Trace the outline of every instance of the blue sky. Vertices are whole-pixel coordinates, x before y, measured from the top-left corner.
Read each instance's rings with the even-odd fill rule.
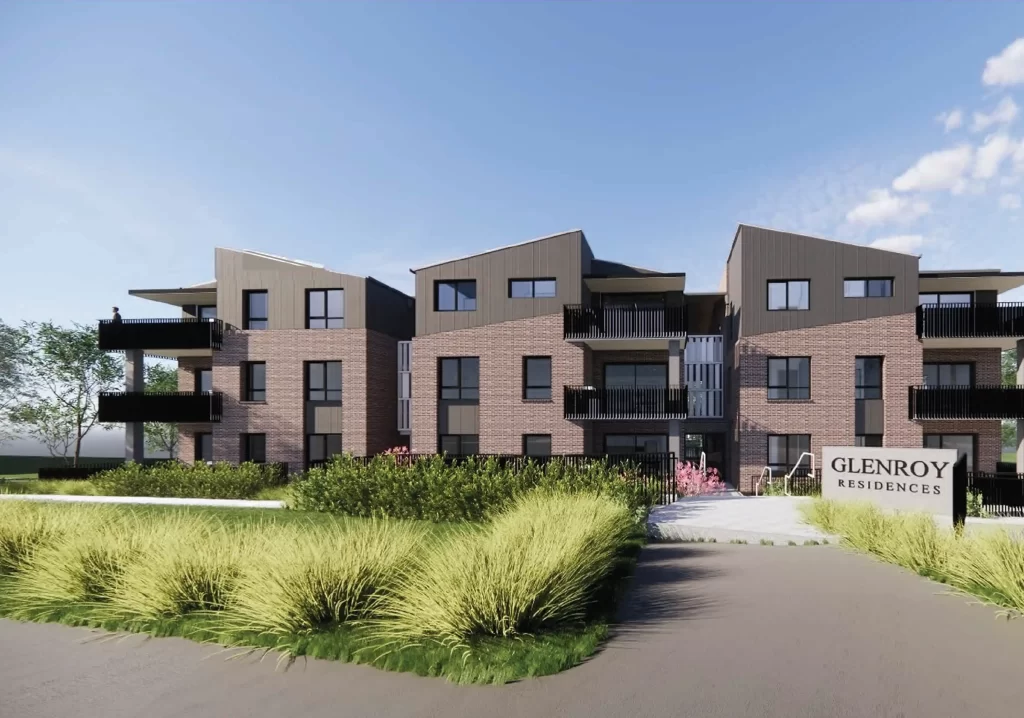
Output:
[[[925,254],[923,266],[1024,268],[1020,205],[1024,184],[1024,122],[1016,110],[1024,96],[1024,4],[517,3],[86,3],[0,2],[0,266],[0,319],[91,322],[119,303],[125,316],[160,316],[171,308],[127,298],[127,289],[186,285],[212,279],[214,245],[278,253],[381,279],[411,292],[409,267],[577,227],[583,228],[599,257],[686,273],[692,289],[716,289],[736,223],[747,222],[863,243],[879,241]]]

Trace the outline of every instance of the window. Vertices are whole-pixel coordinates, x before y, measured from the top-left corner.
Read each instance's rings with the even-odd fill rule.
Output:
[[[217,307],[213,304],[208,306],[198,306],[198,317],[202,320],[212,320],[217,318]]]
[[[307,308],[306,329],[337,329],[344,328],[344,291],[340,289],[330,289],[328,290],[307,290]]]
[[[768,435],[768,465],[775,474],[788,472],[795,467],[802,454],[810,451],[810,435]],[[805,461],[800,466],[810,468],[810,463]]]
[[[266,401],[266,366],[265,362],[245,362],[243,365],[243,388],[242,395],[245,401]]]
[[[460,358],[440,358],[440,365],[441,380],[440,385],[440,399],[456,399],[479,400],[479,357],[462,357]]]
[[[331,401],[338,402],[342,401],[342,362],[333,361],[329,362],[307,362],[307,401]]]
[[[207,393],[213,391],[212,378],[212,369],[200,369],[195,372],[195,392]]]
[[[441,435],[439,438],[439,447],[441,453],[455,456],[462,455],[474,455],[479,453],[479,435]]]
[[[527,400],[548,400],[552,399],[551,374],[551,357],[545,356],[543,357],[524,357],[523,378],[523,398]]]
[[[439,281],[435,283],[435,311],[472,311],[476,309],[476,280],[460,280],[458,281]]]
[[[198,462],[209,462],[213,461],[213,454],[212,433],[204,432],[198,432],[194,434],[194,459]]]
[[[326,462],[332,457],[342,453],[342,434],[313,434],[307,436],[307,460],[310,465]]]
[[[668,453],[668,435],[646,434],[628,435],[610,434],[605,436],[604,441],[605,453],[609,455],[636,454]]]
[[[931,293],[919,294],[919,305],[925,305],[973,304],[973,293]]]
[[[243,294],[243,328],[250,330],[261,330],[268,329],[269,304],[268,299],[268,292],[264,290],[245,290]]]
[[[855,435],[855,447],[883,447],[883,435],[876,434]]]
[[[667,388],[667,364],[625,364],[609,363],[604,366],[604,382],[605,388],[621,388],[625,387],[632,388]]]
[[[550,434],[528,434],[523,436],[523,455],[530,456],[546,457],[551,456],[552,443]]]
[[[929,387],[948,386],[973,386],[973,366],[969,363],[924,363],[924,385]]]
[[[855,399],[882,399],[882,357],[857,357],[855,361]]]
[[[925,434],[923,438],[924,448],[955,449],[958,453],[958,457],[967,456],[967,471],[974,471],[974,463],[976,436],[972,434],[957,435],[953,434]]]
[[[515,279],[509,280],[509,298],[550,298],[556,296],[556,279]]]
[[[768,282],[768,310],[772,311],[785,310],[809,310],[809,280],[780,280]]]
[[[262,433],[248,433],[242,435],[242,454],[241,459],[243,462],[248,461],[259,463],[266,463],[266,435]]]
[[[768,358],[768,400],[810,400],[810,357],[790,357],[788,358]]]
[[[848,279],[844,281],[844,297],[850,298],[873,297],[893,297],[893,279],[889,278],[870,278],[868,279]]]

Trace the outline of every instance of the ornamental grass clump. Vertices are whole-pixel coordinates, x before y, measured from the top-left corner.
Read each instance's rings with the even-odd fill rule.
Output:
[[[992,603],[1024,613],[1024,542],[1003,530],[997,530],[964,535],[956,543],[957,549],[945,566],[951,584],[965,591],[978,595]]]
[[[433,543],[402,576],[393,594],[388,596],[381,610],[381,632],[397,642],[427,638],[458,645],[475,636],[511,637],[576,623],[585,618],[597,587],[614,569],[618,555],[636,525],[630,509],[619,501],[599,495],[536,492],[523,497],[491,524],[478,529],[467,529],[442,542]]]
[[[0,574],[9,574],[21,569],[25,560],[37,547],[47,544],[58,534],[56,525],[39,505],[20,501],[7,501],[0,504]]]

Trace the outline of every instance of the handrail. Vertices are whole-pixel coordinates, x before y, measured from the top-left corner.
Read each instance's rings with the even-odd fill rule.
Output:
[[[706,453],[702,451],[700,455],[700,463],[699,467],[701,472],[703,476],[706,476],[707,471],[706,466]]]
[[[761,484],[762,479],[764,479],[766,472],[768,477],[768,485],[771,485],[772,481],[772,472],[771,467],[765,466],[760,475],[754,487],[755,497],[758,496],[758,488]]]
[[[813,453],[809,452],[803,452],[800,456],[792,469],[784,476],[784,491],[787,496],[790,495],[789,490],[789,481],[800,465],[805,456],[810,456],[811,471],[812,475],[816,474],[815,458]]]

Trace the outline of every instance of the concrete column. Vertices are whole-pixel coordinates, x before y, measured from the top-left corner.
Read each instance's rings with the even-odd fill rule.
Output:
[[[1018,419],[1017,423],[1016,438],[1016,470],[1018,474],[1024,473],[1024,419]],[[1024,386],[1024,339],[1017,341],[1016,354],[1017,367],[1016,380],[1017,386]]]
[[[138,349],[125,351],[125,392],[142,392],[145,388],[143,351]],[[140,422],[127,422],[125,428],[125,461],[141,462],[144,457],[144,424]]]
[[[677,340],[669,340],[668,388],[677,388],[681,386],[682,369],[681,342]],[[677,460],[681,460],[683,456],[681,435],[682,423],[679,419],[670,419],[668,430],[668,451],[675,454]]]

